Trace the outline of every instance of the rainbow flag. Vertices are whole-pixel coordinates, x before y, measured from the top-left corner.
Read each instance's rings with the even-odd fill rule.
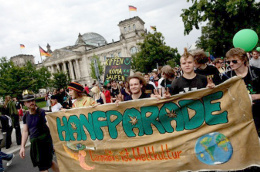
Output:
[[[137,11],[137,8],[133,6],[129,5],[129,11]]]
[[[150,26],[151,29],[155,31],[156,31],[156,26]]]
[[[50,54],[44,50],[44,49],[39,46],[40,54],[40,56],[45,56],[50,57],[52,55]]]
[[[20,48],[24,48],[26,47],[22,44],[20,44]]]

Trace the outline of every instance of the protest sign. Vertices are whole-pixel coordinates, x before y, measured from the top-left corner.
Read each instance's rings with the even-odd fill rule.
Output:
[[[112,104],[101,105],[96,107],[82,108],[52,113],[48,113],[47,117],[60,170],[64,172],[103,171],[164,171],[205,170],[234,170],[243,169],[252,165],[260,165],[260,146],[251,111],[251,102],[244,81],[238,77],[234,77],[213,89],[203,89],[183,94],[180,94],[167,99],[156,100],[152,98],[125,102],[118,105]]]
[[[128,76],[130,75],[131,59],[130,57],[114,57],[112,58],[108,58],[106,59],[106,63],[104,79],[105,81],[107,80],[111,81],[112,80],[121,81],[125,81]]]

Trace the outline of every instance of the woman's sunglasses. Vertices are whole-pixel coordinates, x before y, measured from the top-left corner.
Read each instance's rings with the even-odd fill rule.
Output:
[[[230,61],[226,61],[229,65],[232,61],[233,64],[237,64],[238,61],[236,60],[232,60]]]

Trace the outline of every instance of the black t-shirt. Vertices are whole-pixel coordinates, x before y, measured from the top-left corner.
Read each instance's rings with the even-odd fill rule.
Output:
[[[167,79],[163,79],[160,85],[165,88],[170,88],[173,81],[171,81]]]
[[[149,95],[152,95],[150,94],[154,93],[154,91],[155,87],[151,84],[149,84],[147,83],[145,87],[145,93]]]
[[[204,88],[207,86],[207,80],[206,76],[201,75],[197,74],[196,75],[193,79],[187,79],[182,76],[174,80],[173,81],[171,85],[170,90],[171,95],[178,94],[181,92],[185,92],[190,91],[194,89],[194,90]]]
[[[260,69],[252,66],[250,66],[250,70],[248,67],[248,72],[246,76],[243,79],[247,87],[249,94],[260,94]],[[229,71],[225,73],[228,78],[230,78],[237,75],[236,74],[233,70],[231,71]],[[257,100],[258,103],[260,103],[260,100]]]
[[[213,81],[215,85],[217,85],[221,83],[222,81],[220,77],[220,74],[218,70],[215,66],[210,65],[206,65],[208,66],[204,69],[197,69],[196,68],[195,73],[202,75],[209,76],[209,75],[213,75]]]
[[[142,92],[141,96],[137,99],[149,98],[150,96],[143,92]],[[125,101],[133,100],[131,95],[128,95],[125,99]]]
[[[115,98],[119,93],[119,89],[117,87],[116,89],[112,88],[111,89],[111,97]]]

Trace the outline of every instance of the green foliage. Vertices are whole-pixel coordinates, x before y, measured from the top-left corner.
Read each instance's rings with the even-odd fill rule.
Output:
[[[45,67],[38,70],[36,70],[36,68],[32,63],[28,62],[26,64],[24,67],[19,67],[13,64],[13,62],[6,59],[6,57],[2,57],[0,60],[0,96],[11,95],[17,96],[21,95],[22,91],[26,89],[31,90],[36,93],[38,93],[38,90],[47,86],[50,80],[50,78],[51,74],[49,73]]]
[[[207,22],[206,26],[202,26],[202,34],[197,42],[197,46],[217,56],[223,56],[229,49],[233,47],[232,40],[233,37],[239,30],[247,28],[255,31],[260,34],[260,27],[259,23],[260,17],[260,3],[256,3],[255,0],[186,0],[193,2],[192,6],[187,9],[182,9],[183,13],[181,15],[185,27],[184,34],[189,34],[194,28],[199,29],[199,23],[203,22]]]
[[[98,67],[100,75],[100,76],[104,74],[104,67],[102,65],[100,60],[98,56],[94,54],[91,61],[91,74],[90,74],[93,79],[97,79],[95,72],[94,61],[95,60],[96,60]]]
[[[148,33],[147,35],[143,35],[144,39],[143,43],[137,43],[139,51],[135,54],[132,57],[132,68],[136,71],[145,72],[143,73],[151,72],[154,68],[158,67],[156,65],[162,66],[168,63],[166,62],[170,60],[178,61],[178,60],[180,56],[178,53],[177,48],[172,48],[168,46],[167,47],[162,34],[163,33],[157,32],[153,32],[155,33]]]
[[[60,89],[58,88],[63,88],[67,87],[67,86],[70,82],[70,77],[67,75],[69,74],[67,74],[62,71],[55,73],[53,73],[53,78],[52,83],[51,85],[55,88]]]

